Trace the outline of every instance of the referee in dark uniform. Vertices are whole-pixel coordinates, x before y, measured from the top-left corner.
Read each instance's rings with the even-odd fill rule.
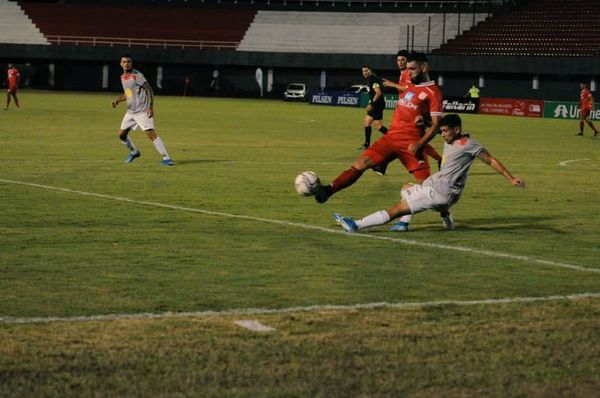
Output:
[[[366,114],[364,120],[364,128],[365,140],[363,145],[358,149],[369,149],[372,130],[372,126],[378,129],[382,134],[386,134],[388,130],[382,125],[383,116],[383,112],[385,108],[385,98],[382,91],[383,85],[383,80],[374,74],[370,67],[364,66],[362,69],[362,73],[367,82],[369,89],[369,103],[366,109]]]

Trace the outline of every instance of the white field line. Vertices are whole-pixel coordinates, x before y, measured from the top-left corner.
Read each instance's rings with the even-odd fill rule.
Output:
[[[577,271],[593,273],[600,273],[600,268],[593,268],[588,266],[576,265],[537,258],[528,256],[490,250],[478,249],[455,245],[449,245],[419,241],[395,237],[370,234],[357,233],[349,234],[345,232],[340,228],[335,229],[312,225],[280,220],[270,219],[252,216],[213,211],[166,204],[156,202],[137,200],[128,198],[81,191],[39,184],[4,179],[0,179],[0,182],[68,193],[111,200],[143,205],[197,213],[220,217],[240,219],[312,230],[335,234],[345,235],[352,238],[388,241],[411,246],[424,247],[432,249],[460,252],[476,255],[513,260],[533,264],[563,268]]]
[[[147,313],[125,314],[115,314],[84,316],[58,317],[0,317],[0,324],[20,324],[66,322],[87,322],[158,319],[173,318],[200,318],[218,316],[226,316],[284,314],[304,312],[332,312],[385,309],[405,309],[431,307],[456,306],[495,305],[509,304],[577,300],[591,298],[600,298],[600,293],[582,293],[578,294],[544,296],[540,297],[514,297],[493,299],[471,300],[448,300],[417,302],[407,302],[391,303],[383,302],[347,305],[319,305],[300,307],[290,307],[277,309],[261,308],[246,308],[215,311],[177,312]]]
[[[265,332],[271,332],[275,330],[275,329],[260,322],[256,320],[237,320],[233,323],[241,327],[251,331],[264,333]]]
[[[592,159],[584,158],[584,159],[580,159],[566,160],[559,162],[559,165],[562,166],[566,166],[570,163],[584,161],[588,161]]]

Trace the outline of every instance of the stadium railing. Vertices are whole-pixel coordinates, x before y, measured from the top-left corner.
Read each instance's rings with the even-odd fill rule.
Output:
[[[190,48],[194,48],[201,49],[205,48],[228,49],[236,49],[240,43],[236,41],[220,41],[198,40],[180,40],[160,39],[138,38],[108,37],[82,36],[52,35],[47,35],[46,38],[51,44],[58,45],[68,44],[77,45],[106,46],[128,46],[126,47],[140,46],[148,48],[153,47],[160,47],[164,48],[175,47],[183,49]]]

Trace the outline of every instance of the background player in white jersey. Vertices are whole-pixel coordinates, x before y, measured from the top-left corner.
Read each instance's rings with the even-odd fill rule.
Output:
[[[387,210],[378,211],[359,220],[334,214],[334,219],[348,232],[352,232],[369,227],[385,224],[391,220],[404,215],[417,213],[429,209],[441,212],[446,211],[458,201],[465,187],[468,172],[475,158],[480,159],[506,178],[513,186],[524,187],[524,181],[513,176],[500,161],[494,157],[476,141],[462,134],[462,123],[460,117],[454,113],[443,117],[439,123],[441,133],[445,141],[444,146],[442,165],[440,171],[427,178],[421,185],[415,184],[406,184],[401,191],[402,201]]]
[[[126,54],[120,57],[120,65],[123,70],[121,80],[124,92],[111,102],[114,109],[122,101],[127,101],[127,111],[122,121],[119,133],[119,137],[123,144],[131,151],[125,162],[128,163],[132,162],[137,158],[141,156],[141,152],[134,146],[129,136],[129,132],[136,129],[139,126],[141,130],[145,132],[163,159],[160,163],[169,167],[173,164],[162,140],[157,134],[154,128],[153,91],[149,83],[141,72],[133,68],[133,61],[130,55]]]

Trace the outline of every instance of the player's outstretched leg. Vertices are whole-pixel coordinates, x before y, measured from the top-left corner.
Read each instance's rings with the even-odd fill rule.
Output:
[[[315,190],[314,194],[315,200],[319,203],[323,203],[327,201],[333,194],[339,191],[348,187],[353,184],[360,178],[364,171],[356,168],[352,166],[351,168],[346,170],[339,175],[331,184],[327,185],[323,185],[319,184]]]

